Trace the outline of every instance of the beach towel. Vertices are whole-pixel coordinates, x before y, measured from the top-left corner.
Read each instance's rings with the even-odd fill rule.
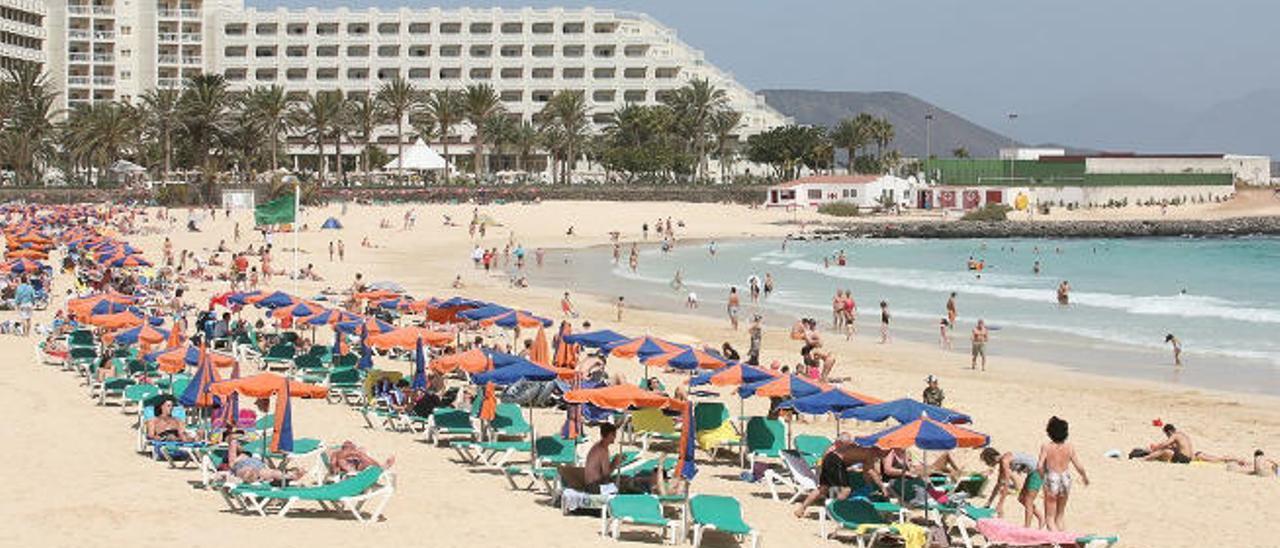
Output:
[[[1044,545],[1067,546],[1075,546],[1076,542],[1082,535],[1065,532],[1056,532],[1026,528],[998,519],[983,519],[977,521],[977,530],[991,543],[1012,546],[1039,546]]]
[[[696,440],[700,448],[706,451],[726,443],[735,443],[740,439],[730,422],[726,421],[715,429],[698,431],[696,434]]]
[[[925,548],[927,544],[927,531],[922,527],[913,523],[901,522],[887,526],[903,538],[905,548]],[[885,527],[885,524],[861,524],[855,530],[855,534],[860,535],[864,535],[875,531]]]

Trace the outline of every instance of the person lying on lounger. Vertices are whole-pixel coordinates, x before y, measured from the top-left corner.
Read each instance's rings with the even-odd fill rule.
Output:
[[[351,474],[360,472],[371,466],[380,466],[388,470],[395,462],[394,456],[389,457],[384,464],[378,462],[348,439],[338,447],[329,451],[328,459],[329,463],[329,473],[334,474]]]
[[[895,480],[903,478],[922,478],[926,469],[923,463],[913,462],[905,449],[893,449],[881,460],[882,470],[882,476],[887,480]],[[962,471],[949,452],[944,452],[928,465],[927,469],[930,474],[945,474],[950,476],[954,479],[962,475]]]
[[[283,471],[269,467],[266,462],[259,458],[239,451],[239,441],[234,438],[229,442],[227,460],[230,464],[228,471],[238,479],[247,483],[266,482],[274,484],[282,483],[286,480],[291,481],[297,481],[305,475],[305,471],[298,469]]]
[[[194,437],[185,429],[181,421],[174,417],[172,413],[176,402],[171,397],[167,397],[154,404],[154,418],[147,421],[146,426],[147,439],[153,441],[189,442],[194,441]]]

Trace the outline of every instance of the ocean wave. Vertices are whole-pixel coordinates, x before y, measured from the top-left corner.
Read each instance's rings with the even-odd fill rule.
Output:
[[[964,294],[984,295],[997,298],[1040,303],[1056,303],[1055,289],[1000,286],[998,278],[989,280],[997,283],[982,284],[974,283],[966,273],[948,273],[911,269],[856,267],[858,268],[825,268],[819,263],[797,260],[786,265],[790,269],[809,272],[829,277],[877,284],[908,289],[944,293],[952,291]],[[1280,310],[1251,307],[1220,298],[1195,295],[1149,296],[1073,291],[1071,299],[1074,305],[1117,310],[1140,315],[1173,316],[1189,318],[1214,318],[1253,323],[1280,323]]]

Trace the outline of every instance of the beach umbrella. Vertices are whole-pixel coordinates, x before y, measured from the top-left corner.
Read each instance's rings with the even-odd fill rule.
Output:
[[[572,332],[572,327],[570,323],[566,321],[561,324],[560,330],[553,342],[554,349],[552,360],[552,364],[557,367],[575,367],[578,360],[579,346],[568,341],[566,339]]]
[[[332,365],[336,365],[341,357],[347,353],[347,345],[342,333],[336,329],[334,331],[334,342],[331,354]]]
[[[92,315],[84,321],[95,326],[112,329],[131,327],[135,327],[146,323],[145,317],[136,312],[129,310],[119,312],[97,315]]]
[[[378,334],[394,330],[395,326],[375,318],[357,318],[357,319],[346,321],[341,321],[337,323],[338,329],[347,333],[356,333],[363,329],[370,334]]]
[[[263,295],[262,290],[251,290],[253,291],[243,292],[242,291],[232,292],[228,297],[226,302],[239,305],[243,306],[250,303],[249,299]]]
[[[92,309],[102,302],[109,302],[119,304],[130,304],[136,301],[135,297],[113,292],[102,293],[68,301],[66,307],[68,311],[78,316],[86,316],[92,313]]]
[[[856,437],[854,441],[857,445],[865,447],[876,447],[887,450],[915,447],[925,451],[924,462],[925,467],[923,477],[928,477],[928,451],[947,451],[958,448],[976,448],[988,446],[990,438],[985,434],[950,424],[939,422],[925,416],[917,419],[867,436]],[[927,520],[929,505],[925,505]]]
[[[855,408],[882,403],[881,400],[841,389],[831,389],[814,394],[795,398],[779,405],[780,408],[788,408],[805,414],[818,415],[830,413],[838,413]]]
[[[141,342],[147,344],[158,344],[167,340],[170,335],[169,331],[154,327],[147,322],[139,326],[120,330],[107,334],[104,338],[109,342],[121,345],[132,345]]]
[[[822,392],[826,387],[816,382],[794,374],[788,374],[759,382],[743,385],[738,390],[740,397],[745,398],[753,396],[770,397],[788,397],[797,398],[812,395]]]
[[[522,380],[539,381],[547,381],[556,379],[558,375],[557,371],[535,364],[526,360],[522,359],[517,362],[485,372],[476,374],[471,377],[472,383],[481,384],[492,382],[501,386],[506,386]]]
[[[150,262],[140,255],[128,255],[126,256],[118,256],[110,260],[110,266],[120,268],[127,268],[153,266]]]
[[[277,308],[293,304],[296,300],[294,297],[281,291],[276,291],[266,295],[260,294],[245,298],[245,301],[253,304],[261,308]]]
[[[276,308],[271,312],[271,316],[277,318],[293,317],[296,318],[316,315],[324,311],[323,307],[315,303],[302,302],[300,301],[293,304],[283,306]]]
[[[479,415],[480,419],[487,422],[492,421],[496,416],[497,401],[495,383],[491,381],[485,384],[483,397]]]
[[[376,305],[380,308],[390,310],[411,310],[413,305],[418,302],[411,298],[403,297],[397,297],[379,301]]]
[[[564,400],[570,403],[581,404],[588,403],[601,408],[622,411],[639,408],[665,408],[671,405],[673,400],[662,394],[645,390],[633,384],[621,384],[599,388],[572,390],[564,394]]]
[[[872,422],[882,422],[891,418],[901,423],[907,423],[924,416],[936,421],[951,424],[964,424],[972,422],[968,415],[940,407],[929,405],[909,398],[895,400],[851,409],[841,412],[840,417]]]
[[[234,392],[224,398],[224,410],[223,419],[224,427],[229,430],[233,428],[249,426],[240,424],[240,414],[238,400],[239,394]],[[238,362],[232,368],[230,380],[234,381],[240,378],[240,368]]]
[[[426,362],[422,339],[418,338],[416,343],[415,356],[415,365],[411,388],[417,390],[421,390],[427,388],[427,383],[425,365]]]
[[[774,379],[775,375],[767,370],[758,367],[740,363],[731,365],[695,376],[690,381],[690,386],[698,386],[708,384],[716,386],[738,386],[746,384],[751,384]]]
[[[479,321],[499,316],[513,311],[512,309],[504,306],[490,304],[458,312],[456,315],[459,318],[470,321]]]
[[[552,364],[544,327],[539,326],[531,347],[529,354],[529,360],[537,364],[549,368]]]
[[[277,393],[276,400],[275,418],[270,449],[272,453],[292,452],[294,448],[294,437],[292,427],[291,389],[288,382],[284,382],[283,395]]]
[[[287,386],[290,391],[290,395],[295,398],[314,399],[325,398],[329,392],[325,386],[306,383],[295,379],[291,379],[276,373],[264,372],[232,380],[227,380],[216,383],[209,389],[211,393],[220,397],[236,393],[252,398],[268,398],[283,392]]]
[[[655,355],[686,349],[688,347],[646,335],[614,342],[601,347],[614,356],[625,357],[635,357],[644,358]]]
[[[676,402],[676,407],[681,408],[682,422],[680,438],[678,442],[680,449],[677,461],[677,472],[687,481],[692,480],[698,472],[696,463],[695,406],[688,402]]]
[[[3,264],[3,269],[13,273],[22,274],[36,272],[44,268],[44,264],[28,259],[18,258]]]
[[[400,294],[406,292],[403,286],[396,282],[384,280],[370,283],[366,289],[367,291],[382,290],[389,291],[393,293]]]
[[[432,321],[442,323],[451,323],[459,321],[457,314],[463,311],[487,305],[489,303],[458,297],[453,297],[443,301],[435,301],[426,306],[427,317]]]
[[[321,229],[341,229],[344,227],[339,220],[333,217],[329,217],[321,226]]]
[[[445,346],[453,342],[455,336],[448,333],[433,331],[420,327],[404,327],[369,337],[368,342],[371,346],[382,349],[391,348],[399,348],[406,349],[413,348],[415,344],[425,343],[432,346]]]
[[[601,329],[594,332],[576,333],[568,334],[563,336],[564,341],[573,344],[590,348],[601,348],[620,341],[627,341],[627,336],[610,329]]]
[[[485,349],[476,348],[464,352],[449,354],[437,358],[430,363],[431,370],[440,373],[448,373],[460,368],[470,374],[480,373],[526,360],[513,355]]]
[[[480,320],[481,324],[486,325],[496,325],[506,328],[522,328],[545,327],[553,324],[552,320],[534,315],[526,312],[516,311],[511,311],[500,315],[487,318]]]
[[[12,259],[22,258],[38,260],[44,260],[48,258],[47,253],[33,249],[20,249],[18,250],[10,251],[6,253],[5,258]]]
[[[373,365],[372,358],[372,351],[368,344],[368,335],[369,331],[367,325],[361,327],[360,336],[361,355],[356,365],[356,369],[367,370],[372,369]]]
[[[138,312],[137,308],[129,304],[115,302],[104,299],[93,305],[89,310],[90,315],[102,315],[111,314],[128,311]]]
[[[399,296],[399,293],[383,289],[376,289],[374,290],[356,293],[353,295],[353,299],[360,300],[379,301],[394,298]]]
[[[210,391],[211,386],[219,380],[217,371],[203,344],[198,350],[197,369],[187,388],[179,398],[179,402],[186,407],[197,407],[204,408],[213,407],[215,399]]]
[[[182,345],[183,335],[181,322],[175,322],[172,327],[166,345],[168,349],[176,348]]]
[[[322,325],[334,325],[342,321],[347,321],[359,318],[351,313],[336,309],[326,309],[318,313],[305,319],[305,323],[315,326]]]
[[[189,345],[185,345],[148,354],[144,356],[145,360],[157,363],[160,371],[172,374],[181,372],[188,366],[198,366],[202,357],[211,362],[213,366],[222,368],[234,366],[236,362],[234,357],[228,355],[210,351],[204,351],[200,348]]]
[[[666,367],[684,370],[723,368],[730,362],[715,352],[690,348],[651,356],[640,359],[645,366]]]

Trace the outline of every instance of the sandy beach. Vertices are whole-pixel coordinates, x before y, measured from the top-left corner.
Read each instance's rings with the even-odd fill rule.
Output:
[[[382,523],[369,526],[327,517],[261,518],[229,513],[218,495],[191,486],[200,476],[193,470],[172,470],[133,452],[135,418],[114,407],[95,407],[76,377],[36,362],[30,338],[0,336],[0,351],[12,356],[9,373],[0,377],[0,436],[9,441],[12,461],[4,476],[10,491],[0,504],[7,526],[0,533],[0,546],[242,545],[314,542],[324,546],[417,543],[438,546],[602,546],[612,543],[598,534],[598,518],[563,516],[541,495],[512,491],[499,474],[460,465],[451,449],[430,446],[409,435],[369,429],[352,408],[313,400],[294,406],[295,433],[333,443],[351,438],[379,458],[396,455],[397,487]],[[1220,465],[1174,465],[1106,459],[1102,453],[1142,446],[1162,438],[1153,419],[1174,423],[1194,438],[1197,450],[1247,458],[1258,448],[1280,456],[1280,398],[1192,389],[1171,384],[1092,376],[1026,360],[996,359],[984,373],[969,370],[967,356],[904,340],[879,346],[868,333],[849,342],[830,336],[828,345],[840,359],[835,375],[851,378],[842,386],[881,398],[919,397],[925,375],[938,375],[947,395],[946,406],[966,412],[999,450],[1035,453],[1045,438],[1044,423],[1053,414],[1071,421],[1071,438],[1093,483],[1074,488],[1066,518],[1069,530],[1121,535],[1121,546],[1271,546],[1277,529],[1267,518],[1280,503],[1277,479],[1250,476]],[[498,222],[479,243],[467,236],[473,205],[334,205],[305,211],[307,230],[298,235],[300,267],[312,262],[324,281],[299,283],[299,295],[349,287],[357,271],[369,281],[396,280],[417,297],[462,295],[530,309],[558,319],[560,292],[570,290],[581,313],[595,325],[628,334],[650,334],[678,341],[747,346],[745,331],[731,332],[726,321],[648,309],[643,302],[633,302],[622,323],[615,322],[611,297],[578,294],[574,287],[512,288],[501,271],[488,275],[470,265],[472,245],[501,248],[509,241],[547,250],[546,261],[564,260],[559,250],[606,244],[611,231],[621,231],[623,243],[641,239],[640,226],[668,216],[687,224],[676,232],[681,239],[777,238],[819,221],[817,214],[710,204],[556,202],[483,206],[479,211]],[[765,545],[820,546],[838,544],[819,539],[817,520],[795,520],[786,504],[769,500],[765,486],[739,482],[735,462],[702,463],[692,492],[734,495],[743,504],[746,521],[762,531]],[[166,234],[176,249],[206,253],[224,239],[233,250],[261,242],[247,210],[200,220],[201,233],[183,231],[184,211],[170,233],[125,237],[158,262]],[[1239,204],[1173,207],[1168,215],[1275,214],[1279,201],[1253,196]],[[787,337],[787,325],[769,325],[761,360],[793,362],[799,346]],[[276,267],[291,267],[292,235],[274,235]],[[795,431],[832,435],[836,425],[820,420],[795,425]],[[539,431],[557,427],[564,415],[549,409],[536,414]],[[633,360],[612,360],[611,367],[636,380],[642,367]],[[195,303],[227,288],[223,282],[195,286]],[[340,238],[345,244],[345,262],[330,262],[327,245]],[[972,450],[954,453],[971,470],[985,470]],[[316,230],[331,215],[346,225],[339,231]],[[412,209],[419,220],[412,230],[400,229],[406,211]],[[763,414],[768,401],[746,401],[747,414]],[[1004,506],[1008,517],[1020,519],[1021,509],[1011,497]],[[883,426],[848,423],[842,427],[867,434]],[[294,282],[277,276],[270,287],[292,292]],[[733,546],[732,540],[715,535],[705,545]],[[234,223],[241,226],[241,242],[232,241]],[[448,289],[457,274],[467,287]],[[378,367],[407,367],[380,360]],[[366,236],[378,247],[360,246]],[[446,214],[458,225],[443,225]]]

